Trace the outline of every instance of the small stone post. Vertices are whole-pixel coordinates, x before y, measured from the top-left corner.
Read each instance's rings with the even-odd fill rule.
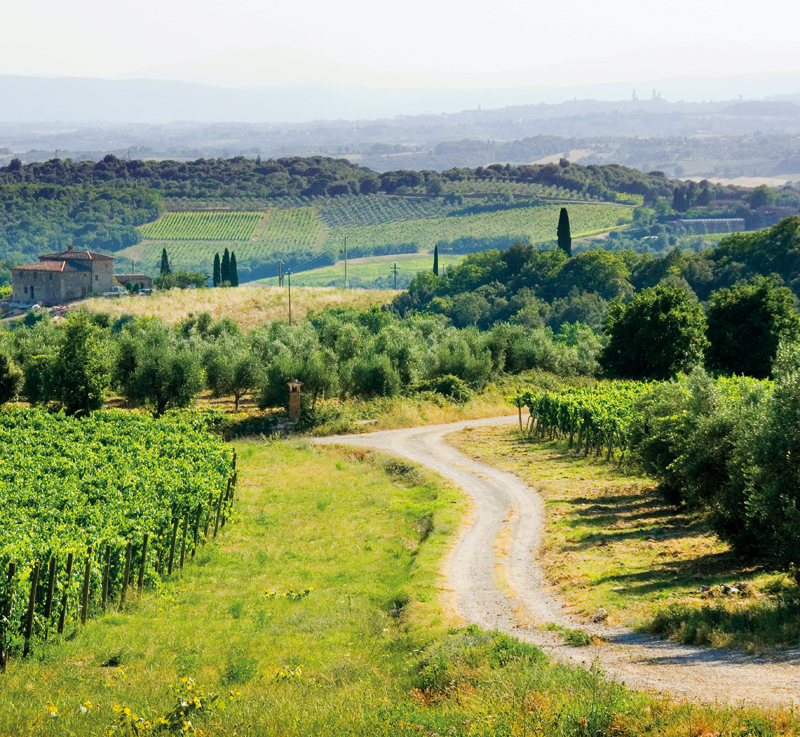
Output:
[[[289,392],[289,420],[299,420],[301,415],[301,393],[300,388],[302,384],[300,381],[295,380],[288,382]]]

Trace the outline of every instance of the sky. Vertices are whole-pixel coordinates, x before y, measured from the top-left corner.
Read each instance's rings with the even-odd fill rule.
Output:
[[[0,48],[0,74],[111,77],[161,65],[188,62],[215,54],[281,45],[317,52],[341,62],[400,72],[425,71],[472,74],[557,65],[610,56],[629,55],[631,78],[636,78],[637,69],[660,49],[663,72],[695,70],[699,75],[775,71],[800,71],[800,48],[795,45],[800,19],[800,4],[794,0],[608,0],[572,0],[566,3],[536,0],[405,0],[401,3],[357,0],[287,2],[282,0],[137,0],[133,3],[114,0],[30,0],[19,2],[6,1],[2,16],[5,31]],[[674,67],[667,52],[674,53]]]

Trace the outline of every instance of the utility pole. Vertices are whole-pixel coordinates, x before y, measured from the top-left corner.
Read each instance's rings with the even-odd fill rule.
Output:
[[[394,289],[396,292],[397,288],[397,263],[395,262],[394,261],[391,271],[393,271],[394,281]]]
[[[288,295],[289,325],[292,326],[292,319],[291,296],[291,271],[287,269],[288,289]]]
[[[344,237],[344,284],[345,288],[349,288],[347,273],[347,234]]]
[[[279,277],[278,275],[279,281],[279,287],[283,286],[284,277],[283,279],[283,266],[282,261],[279,261]]]

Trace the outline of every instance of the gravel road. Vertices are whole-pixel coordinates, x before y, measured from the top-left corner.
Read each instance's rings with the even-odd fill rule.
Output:
[[[522,640],[537,644],[557,659],[588,666],[597,658],[603,669],[632,688],[660,693],[685,700],[771,706],[800,704],[800,648],[769,655],[752,656],[742,652],[683,646],[641,635],[622,628],[587,623],[571,615],[555,589],[543,578],[538,560],[545,506],[539,493],[516,476],[473,460],[446,442],[446,436],[469,427],[517,423],[515,415],[439,425],[315,439],[320,444],[344,444],[392,452],[427,467],[456,483],[473,501],[472,517],[464,526],[447,562],[445,574],[453,609],[463,623],[476,623],[485,628],[507,631]],[[601,644],[584,647],[566,647],[558,633],[541,629],[548,622],[584,630],[604,638]]]

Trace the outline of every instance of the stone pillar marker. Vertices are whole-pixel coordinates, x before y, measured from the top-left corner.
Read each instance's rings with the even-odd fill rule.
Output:
[[[288,382],[289,392],[289,420],[299,420],[301,415],[301,393],[300,388],[302,384],[300,381],[295,380]]]

